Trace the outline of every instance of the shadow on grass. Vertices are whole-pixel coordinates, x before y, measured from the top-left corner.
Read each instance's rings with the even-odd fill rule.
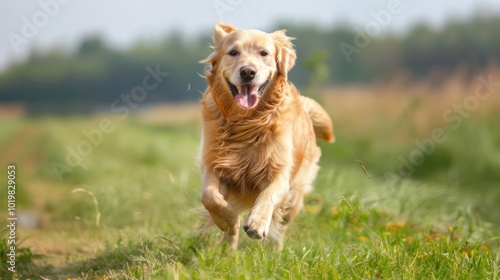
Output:
[[[184,239],[180,239],[173,237],[165,237],[161,236],[147,241],[140,240],[130,240],[125,242],[120,237],[115,244],[108,245],[96,257],[72,262],[63,268],[51,271],[52,275],[61,278],[99,279],[108,277],[129,278],[137,278],[146,279],[154,276],[163,275],[173,275],[178,268],[179,264],[187,266],[192,265],[196,255],[207,245],[215,241],[204,235],[197,235]]]
[[[106,246],[96,257],[72,262],[62,267],[54,267],[45,261],[48,256],[40,255],[34,255],[29,248],[17,249],[16,269],[15,273],[8,270],[7,256],[8,244],[5,239],[1,242],[2,264],[0,268],[0,279],[54,279],[74,279],[100,279],[110,277],[125,278],[129,277],[146,279],[156,275],[173,275],[178,268],[179,264],[187,266],[192,265],[195,256],[207,245],[215,241],[204,235],[196,235],[183,240],[164,237],[159,237],[146,241],[139,240],[135,241],[130,240],[126,243],[119,239],[116,244]]]

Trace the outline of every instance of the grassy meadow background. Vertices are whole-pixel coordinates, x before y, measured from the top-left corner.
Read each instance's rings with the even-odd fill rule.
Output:
[[[13,110],[4,113],[0,121],[1,167],[15,162],[17,169],[17,211],[38,221],[35,227],[18,227],[18,279],[126,279],[300,279],[497,279],[499,271],[500,227],[500,190],[498,186],[500,161],[499,98],[497,89],[454,129],[441,116],[455,104],[462,104],[478,85],[476,80],[465,85],[458,75],[438,86],[424,83],[397,81],[388,85],[346,86],[327,89],[318,97],[334,119],[337,142],[333,144],[320,143],[323,153],[321,168],[313,192],[306,198],[305,209],[291,225],[284,250],[278,253],[243,234],[239,250],[234,252],[219,243],[221,236],[217,230],[207,234],[196,233],[202,222],[199,210],[200,181],[196,159],[200,138],[199,107],[195,104],[160,106],[141,111],[123,120],[112,114],[99,114],[92,117],[21,117]],[[100,145],[95,145],[80,164],[58,178],[51,166],[55,162],[66,163],[67,147],[75,148],[86,137],[82,132],[98,128],[102,119],[109,119],[115,127],[113,131],[104,133]],[[414,141],[428,139],[435,128],[442,128],[447,136],[411,175],[388,180],[388,173],[399,174],[400,157],[407,158],[417,147]],[[5,255],[2,250],[2,276],[11,275],[5,269]],[[499,77],[493,70],[481,75]],[[6,192],[1,192],[0,200],[6,202]],[[1,180],[7,178],[2,171]]]
[[[420,22],[408,27],[401,25],[402,19],[418,18],[425,1],[402,1],[400,12],[388,13],[392,0],[357,4],[354,11],[344,1],[302,6],[287,4],[285,20],[263,13],[284,4],[272,2],[223,1],[235,6],[226,15],[236,26],[253,23],[257,12],[269,32],[284,28],[294,39],[298,59],[289,76],[303,94],[318,100],[333,118],[336,140],[334,144],[319,142],[323,153],[314,190],[306,197],[304,209],[290,225],[283,252],[274,252],[269,244],[253,240],[241,233],[239,250],[233,251],[221,243],[221,231],[198,232],[203,223],[200,199],[201,185],[197,160],[201,131],[199,100],[207,82],[200,76],[204,68],[198,61],[209,55],[210,30],[216,22],[220,1],[186,4],[175,9],[159,9],[169,1],[119,4],[110,0],[103,7],[77,1],[59,6],[60,16],[55,16],[29,40],[23,57],[0,67],[0,271],[0,279],[500,279],[500,36],[500,11],[493,9],[471,11],[458,18],[444,18],[442,2],[434,2]],[[7,185],[7,165],[16,164],[17,261],[15,274],[8,271]],[[45,0],[31,3],[11,3],[2,11],[18,21],[9,23],[12,33],[24,30],[22,24],[45,11],[40,3],[70,2]],[[137,25],[159,17],[162,24],[152,25],[130,44],[120,44],[106,36],[110,34],[126,37],[134,32],[127,24]],[[331,21],[303,21],[303,15],[319,12],[332,11]],[[91,17],[95,33],[78,33],[76,26],[88,23],[89,17],[82,10],[100,11]],[[349,10],[343,23],[333,15],[343,8]],[[207,28],[194,31],[192,22]],[[437,24],[434,16],[441,13],[442,24]],[[447,11],[454,11],[459,5],[452,3]],[[74,33],[78,40],[60,34]],[[59,39],[50,41],[50,32]],[[181,15],[175,26],[170,23]],[[29,14],[19,14],[25,7]]]

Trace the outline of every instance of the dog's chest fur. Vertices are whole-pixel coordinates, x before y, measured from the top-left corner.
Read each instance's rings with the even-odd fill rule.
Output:
[[[274,123],[264,126],[254,126],[249,123],[242,122],[238,123],[231,123],[217,130],[217,145],[213,147],[214,151],[217,156],[214,162],[214,170],[216,175],[230,188],[237,188],[241,191],[254,190],[261,190],[264,188],[280,174],[288,161],[287,157],[289,152],[279,140],[280,132],[277,127],[276,119]]]

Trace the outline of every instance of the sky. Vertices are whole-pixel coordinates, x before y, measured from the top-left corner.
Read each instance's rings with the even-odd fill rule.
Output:
[[[500,13],[500,1],[496,0],[372,0],[309,0],[272,1],[258,0],[200,0],[196,1],[148,0],[138,1],[118,0],[0,0],[0,71],[5,70],[13,61],[22,61],[34,50],[45,50],[55,46],[60,48],[71,49],[78,45],[85,36],[99,34],[114,47],[127,48],[139,40],[159,39],[170,32],[177,30],[191,36],[211,31],[217,21],[222,20],[241,28],[250,28],[268,31],[279,21],[305,22],[327,27],[342,23],[363,29],[375,21],[383,32],[403,32],[417,23],[426,22],[438,28],[448,20],[455,18],[466,18],[478,13]]]

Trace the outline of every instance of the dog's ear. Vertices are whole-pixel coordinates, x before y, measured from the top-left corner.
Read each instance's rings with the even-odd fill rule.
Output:
[[[288,73],[295,64],[296,57],[296,53],[291,42],[294,38],[286,36],[286,29],[276,31],[271,34],[273,38],[275,44],[276,50],[276,63],[278,70],[279,74],[283,75],[286,79]]]
[[[222,43],[225,37],[237,29],[234,26],[227,24],[221,21],[220,20],[216,26],[215,25],[213,36],[213,40],[215,47],[219,47]]]
[[[217,64],[217,59],[219,55],[219,51],[222,43],[227,35],[236,30],[236,28],[230,25],[220,21],[215,27],[213,35],[213,41],[214,45],[212,46],[213,52],[206,58],[200,61],[200,63],[210,65],[205,70],[205,75],[209,75],[212,71],[213,72]]]

